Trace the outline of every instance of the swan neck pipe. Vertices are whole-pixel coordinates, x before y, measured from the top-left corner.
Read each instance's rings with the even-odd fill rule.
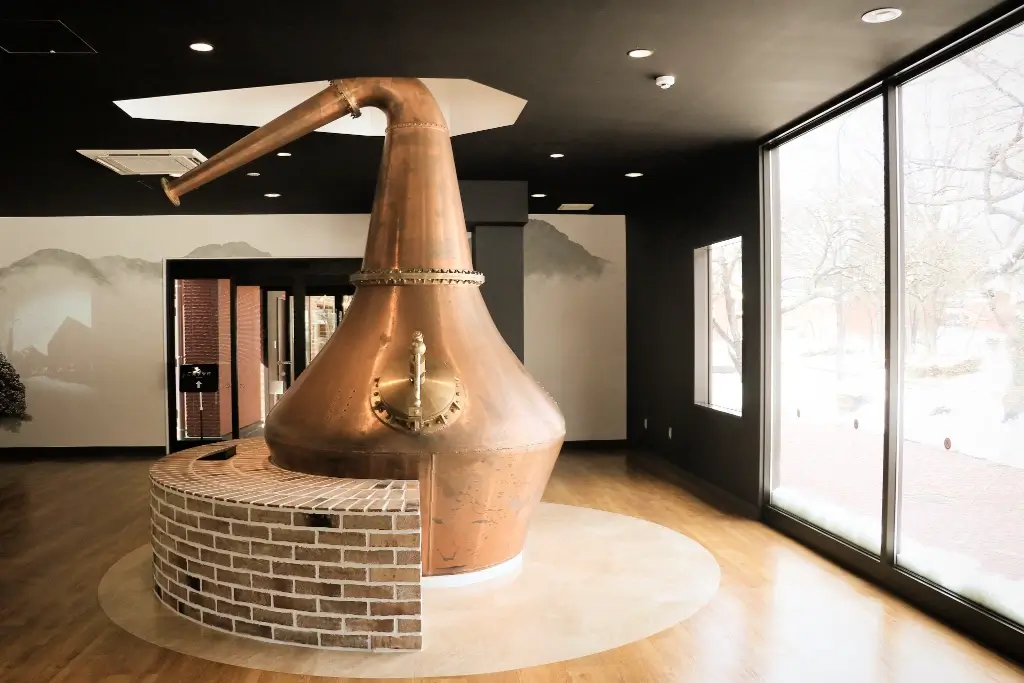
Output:
[[[201,164],[174,180],[162,179],[164,192],[175,206],[179,205],[182,196],[252,161],[281,148],[293,141],[347,114],[353,109],[340,90],[332,85],[239,140]]]
[[[175,180],[162,179],[164,193],[177,207],[182,196],[248,163],[267,155],[345,115],[359,116],[362,106],[382,109],[387,118],[383,157],[379,172],[363,264],[363,279],[369,282],[420,279],[422,274],[460,281],[475,278],[447,123],[431,91],[416,78],[355,78],[330,81],[329,86],[248,135]]]

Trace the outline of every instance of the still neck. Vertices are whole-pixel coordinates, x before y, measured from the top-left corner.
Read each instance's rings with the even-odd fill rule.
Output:
[[[387,113],[388,124],[363,263],[363,271],[424,269],[429,270],[472,270],[472,261],[447,123],[430,91],[418,79],[357,79],[345,83],[357,103],[378,107]]]

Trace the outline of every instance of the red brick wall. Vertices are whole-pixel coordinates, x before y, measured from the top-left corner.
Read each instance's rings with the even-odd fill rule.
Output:
[[[216,363],[219,367],[219,392],[203,394],[202,436],[211,437],[230,435],[232,426],[230,397],[232,384],[230,342],[230,285],[229,280],[181,280],[179,291],[179,319],[184,363]],[[237,333],[239,405],[239,426],[244,427],[262,420],[262,336],[260,287],[237,287]],[[186,416],[187,437],[200,437],[199,398],[198,394],[189,394],[179,403],[179,410],[183,408]]]
[[[179,285],[178,316],[179,316],[182,363],[220,363],[218,288],[218,280],[182,280]],[[186,436],[220,436],[220,394],[208,393],[202,396],[203,409],[202,432],[200,435],[199,394],[188,394],[184,396],[183,404],[186,426]]]
[[[223,279],[218,281],[218,292],[217,305],[218,309],[217,328],[217,335],[219,354],[219,393],[220,397],[219,406],[219,426],[221,435],[230,435],[232,427],[231,390],[233,380],[231,370],[230,326],[231,322],[230,307],[230,281]]]
[[[239,426],[245,427],[261,421],[262,417],[263,378],[262,371],[262,336],[260,288],[256,286],[238,286],[237,291],[237,362],[239,413]]]

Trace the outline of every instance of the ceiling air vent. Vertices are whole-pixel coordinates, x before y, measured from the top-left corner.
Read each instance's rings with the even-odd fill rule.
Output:
[[[589,210],[595,205],[592,203],[563,203],[558,208],[559,211],[584,211]]]
[[[181,175],[207,160],[202,154],[193,149],[157,149],[155,150],[76,150],[81,154],[122,175]]]

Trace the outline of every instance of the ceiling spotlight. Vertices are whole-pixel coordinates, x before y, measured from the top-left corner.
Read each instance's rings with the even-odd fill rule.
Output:
[[[530,197],[537,198],[545,198],[547,195],[543,193],[535,193],[530,195],[532,196]]]
[[[625,174],[625,176],[631,178],[635,178],[642,177],[644,173],[638,172],[630,172]]]
[[[211,44],[203,42],[198,42],[190,45],[190,49],[194,51],[201,52],[208,52],[213,51],[214,47]]]
[[[653,50],[647,49],[633,49],[627,52],[627,55],[632,58],[637,58],[637,59],[649,57],[653,54]]]
[[[265,196],[263,197],[270,198],[277,198],[281,196],[279,193],[267,193],[263,195]]]
[[[292,153],[286,152],[279,152],[278,151],[277,156],[282,157],[290,157]]]
[[[250,177],[256,177],[260,176],[260,173],[258,172],[248,172],[246,175]]]
[[[554,153],[550,154],[551,159],[552,158],[560,158],[564,157],[564,154],[560,153]]]
[[[869,11],[862,15],[861,20],[866,23],[876,24],[889,22],[899,18],[903,14],[901,9],[891,8],[880,8]]]

